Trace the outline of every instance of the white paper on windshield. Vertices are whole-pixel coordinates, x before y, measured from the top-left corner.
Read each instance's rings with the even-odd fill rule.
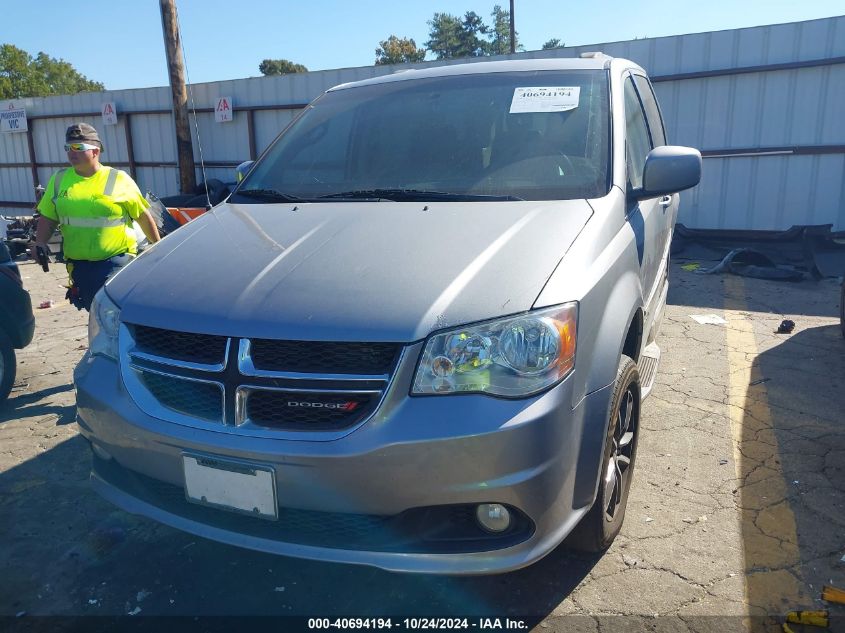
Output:
[[[569,111],[578,107],[580,94],[580,87],[519,87],[514,89],[514,93],[509,113],[540,113]]]

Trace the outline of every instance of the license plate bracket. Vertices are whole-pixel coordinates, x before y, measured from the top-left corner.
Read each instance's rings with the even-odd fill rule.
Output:
[[[274,469],[269,466],[218,458],[213,456],[183,453],[183,463],[186,499],[192,503],[270,520],[278,520],[278,504]]]

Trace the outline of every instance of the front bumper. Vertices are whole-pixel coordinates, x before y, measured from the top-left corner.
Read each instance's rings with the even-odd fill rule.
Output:
[[[449,574],[501,573],[526,566],[546,555],[561,542],[587,510],[596,488],[610,388],[594,392],[572,408],[571,379],[541,395],[527,400],[506,400],[474,395],[410,398],[401,382],[392,387],[401,392],[388,397],[379,412],[349,435],[328,442],[243,436],[230,429],[209,430],[166,422],[141,412],[124,389],[115,362],[86,356],[75,371],[80,430],[101,455],[111,455],[111,461],[95,457],[91,481],[98,492],[119,507],[203,537],[264,552],[324,561],[369,565],[392,571]],[[185,500],[182,453],[186,451],[270,466],[274,471],[281,521],[273,522],[191,504]],[[510,538],[463,540],[436,545],[385,530],[383,541],[370,530],[366,539],[352,537],[371,526],[391,526],[423,508],[435,513],[474,506],[480,503],[501,503],[527,520]],[[324,536],[316,538],[313,530],[321,530]]]

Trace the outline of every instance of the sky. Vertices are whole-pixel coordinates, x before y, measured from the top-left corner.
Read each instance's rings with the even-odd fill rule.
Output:
[[[414,39],[420,48],[428,40],[428,22],[436,11],[459,16],[472,9],[489,24],[496,0],[309,0],[176,0],[189,83],[198,83],[259,76],[258,66],[263,59],[288,59],[315,70],[373,65],[377,45],[391,34]],[[82,3],[63,0],[36,0],[16,17],[7,11],[0,25],[0,44],[13,44],[34,56],[40,51],[69,62],[89,79],[103,83],[108,91],[169,85],[158,1],[154,0],[86,0]],[[540,49],[552,37],[572,46],[808,20],[845,14],[843,0],[698,0],[612,0],[577,2],[562,0],[515,0],[515,19],[519,42],[528,50]],[[506,10],[510,0],[497,0]]]

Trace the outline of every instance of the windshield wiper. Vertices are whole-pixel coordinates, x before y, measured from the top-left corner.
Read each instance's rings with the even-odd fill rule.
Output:
[[[281,192],[274,189],[247,189],[243,190],[238,190],[234,193],[237,195],[264,200],[279,202],[303,202],[302,198]]]
[[[396,188],[387,188],[383,189],[355,190],[330,194],[322,196],[317,199],[385,199],[395,201],[441,201],[445,200],[460,201],[518,201],[523,199],[515,196],[505,195],[484,195]]]

